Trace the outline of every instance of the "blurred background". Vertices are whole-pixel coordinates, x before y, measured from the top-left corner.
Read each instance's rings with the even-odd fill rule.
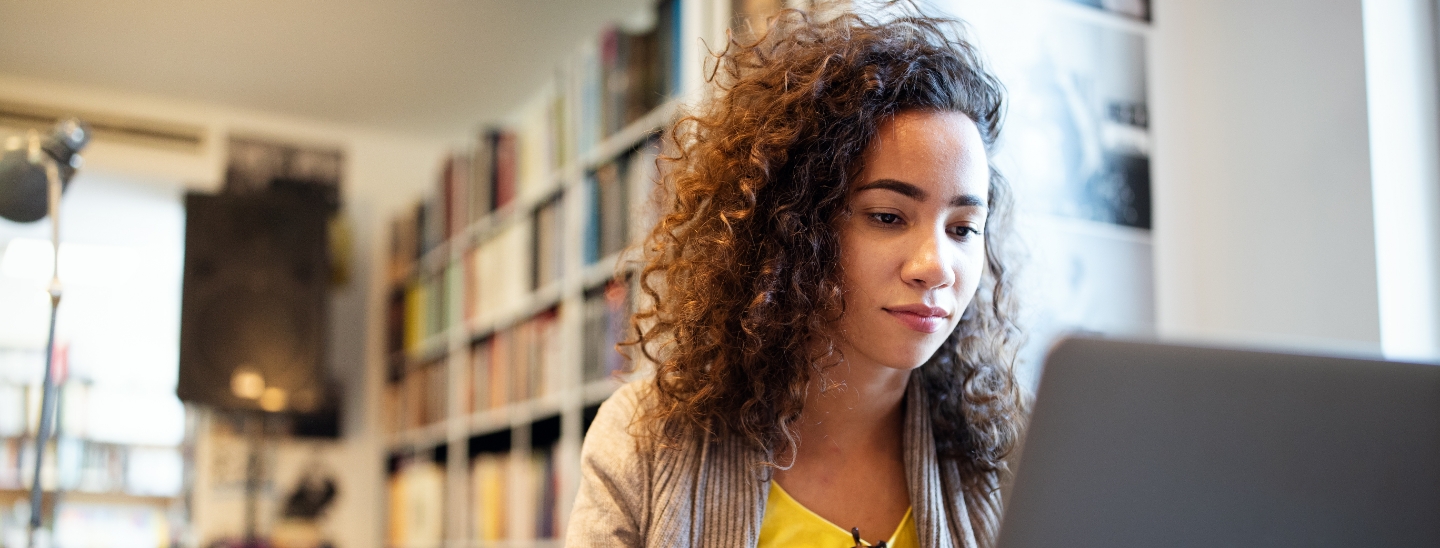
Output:
[[[82,167],[63,197],[59,274],[67,289],[57,316],[58,421],[42,465],[44,541],[50,546],[558,546],[578,481],[578,453],[584,430],[629,364],[611,349],[636,301],[621,251],[650,224],[658,130],[703,96],[705,49],[723,44],[726,32],[753,37],[781,7],[811,8],[806,0],[617,0],[366,2],[0,2],[0,139],[15,149],[31,129],[46,135],[61,117],[79,116],[95,130]],[[1029,391],[1037,385],[1045,352],[1056,336],[1079,333],[1435,361],[1440,352],[1440,183],[1434,2],[1418,0],[933,0],[922,5],[960,18],[1010,95],[995,163],[1016,189],[1015,239],[1026,341],[1014,365]],[[25,546],[50,307],[45,291],[54,255],[47,222],[0,221],[0,546]]]

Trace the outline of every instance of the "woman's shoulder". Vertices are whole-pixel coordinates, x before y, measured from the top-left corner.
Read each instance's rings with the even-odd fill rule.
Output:
[[[644,425],[640,423],[653,401],[653,380],[646,378],[626,382],[600,405],[594,419],[585,434],[584,451],[592,456],[613,456],[624,458],[644,453],[643,432]]]
[[[648,449],[639,423],[651,390],[645,380],[637,380],[622,385],[601,405],[584,438],[581,451],[581,480],[567,535],[566,546],[636,546],[644,544],[648,530],[651,492],[650,481],[654,452]]]

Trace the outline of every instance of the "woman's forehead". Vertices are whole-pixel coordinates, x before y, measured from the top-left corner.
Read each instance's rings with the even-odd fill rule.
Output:
[[[911,111],[900,113],[880,126],[875,138],[865,152],[864,168],[855,191],[870,189],[895,191],[908,184],[921,192],[908,192],[933,197],[948,203],[967,195],[985,197],[988,193],[989,173],[988,156],[976,125],[963,113],[939,111]],[[866,186],[877,181],[893,181],[901,184]]]

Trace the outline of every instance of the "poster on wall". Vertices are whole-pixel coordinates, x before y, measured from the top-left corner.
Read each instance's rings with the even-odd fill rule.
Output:
[[[950,13],[965,20],[983,55],[1006,88],[1007,112],[993,162],[1010,183],[1015,195],[1015,232],[1007,249],[1018,265],[1016,287],[1022,311],[1018,320],[1026,341],[1016,357],[1017,375],[1028,389],[1036,388],[1046,351],[1060,337],[1070,334],[1113,336],[1146,336],[1154,333],[1154,300],[1150,230],[1152,225],[1150,163],[1151,145],[1145,61],[1147,2],[1043,0],[955,0],[949,4]]]
[[[1150,139],[1146,92],[1144,36],[1134,32],[1057,14],[1043,22],[1030,55],[1010,60],[1008,79],[1002,74],[1010,103],[997,162],[1015,185],[1022,212],[1102,222],[1143,229],[1151,228],[1149,159]]]
[[[1109,11],[1144,21],[1151,21],[1150,0],[1067,0],[1075,3]]]

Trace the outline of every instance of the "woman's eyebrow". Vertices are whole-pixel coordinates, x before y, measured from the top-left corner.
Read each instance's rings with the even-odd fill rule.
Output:
[[[913,184],[892,179],[879,179],[860,186],[855,192],[861,192],[874,189],[884,189],[892,191],[917,201],[926,201],[929,196],[926,191]],[[951,198],[949,206],[954,207],[975,207],[988,208],[986,200],[973,194],[963,194]]]
[[[857,193],[873,189],[883,189],[890,190],[917,201],[924,201],[928,199],[928,193],[924,190],[913,184],[892,179],[879,179],[860,186],[856,191]]]

